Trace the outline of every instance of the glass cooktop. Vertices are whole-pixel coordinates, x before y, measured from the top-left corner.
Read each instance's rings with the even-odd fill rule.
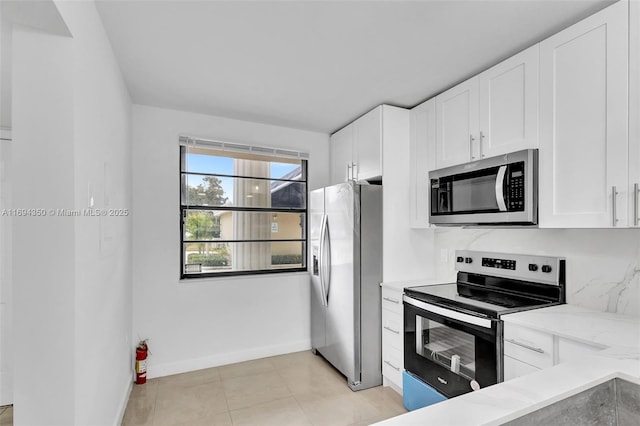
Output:
[[[554,302],[521,295],[511,294],[475,286],[468,286],[457,283],[445,283],[447,284],[429,285],[405,288],[405,295],[429,303],[451,308],[455,310],[466,311],[476,314],[481,314],[493,318],[497,318],[504,314],[530,309],[554,305]]]

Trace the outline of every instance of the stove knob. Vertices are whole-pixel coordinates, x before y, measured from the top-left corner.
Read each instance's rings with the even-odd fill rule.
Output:
[[[462,263],[464,260],[465,259],[461,256],[458,256],[456,260],[458,263]]]
[[[470,264],[472,263],[473,259],[470,257],[466,257],[465,259],[465,263]]]
[[[533,271],[534,272],[538,270],[538,265],[536,264],[529,264],[528,267],[529,271]]]
[[[549,265],[543,265],[541,269],[543,273],[550,273],[552,271],[552,267]]]

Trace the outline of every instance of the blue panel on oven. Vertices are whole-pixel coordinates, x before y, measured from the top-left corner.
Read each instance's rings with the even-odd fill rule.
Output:
[[[448,399],[424,382],[410,373],[403,371],[403,403],[406,409],[410,411],[440,402]]]

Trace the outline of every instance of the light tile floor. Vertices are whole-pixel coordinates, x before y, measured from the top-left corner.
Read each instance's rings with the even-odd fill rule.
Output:
[[[168,425],[272,425],[276,426],[295,425],[333,426],[366,425],[406,412],[400,396],[389,388],[379,387],[353,392],[347,386],[346,379],[322,358],[314,355],[309,351],[300,352],[149,380],[143,385],[134,385],[124,417],[123,426]]]
[[[11,406],[4,406],[0,407],[0,425],[3,426],[11,426],[13,423],[13,407]]]

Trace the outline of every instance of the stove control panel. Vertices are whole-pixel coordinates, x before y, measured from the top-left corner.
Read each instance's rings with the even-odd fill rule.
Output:
[[[492,268],[516,270],[516,261],[509,259],[492,258],[486,257],[482,257],[482,266]]]
[[[517,279],[547,284],[557,285],[565,280],[565,259],[560,257],[484,252],[468,250],[457,250],[455,270],[471,273]]]

